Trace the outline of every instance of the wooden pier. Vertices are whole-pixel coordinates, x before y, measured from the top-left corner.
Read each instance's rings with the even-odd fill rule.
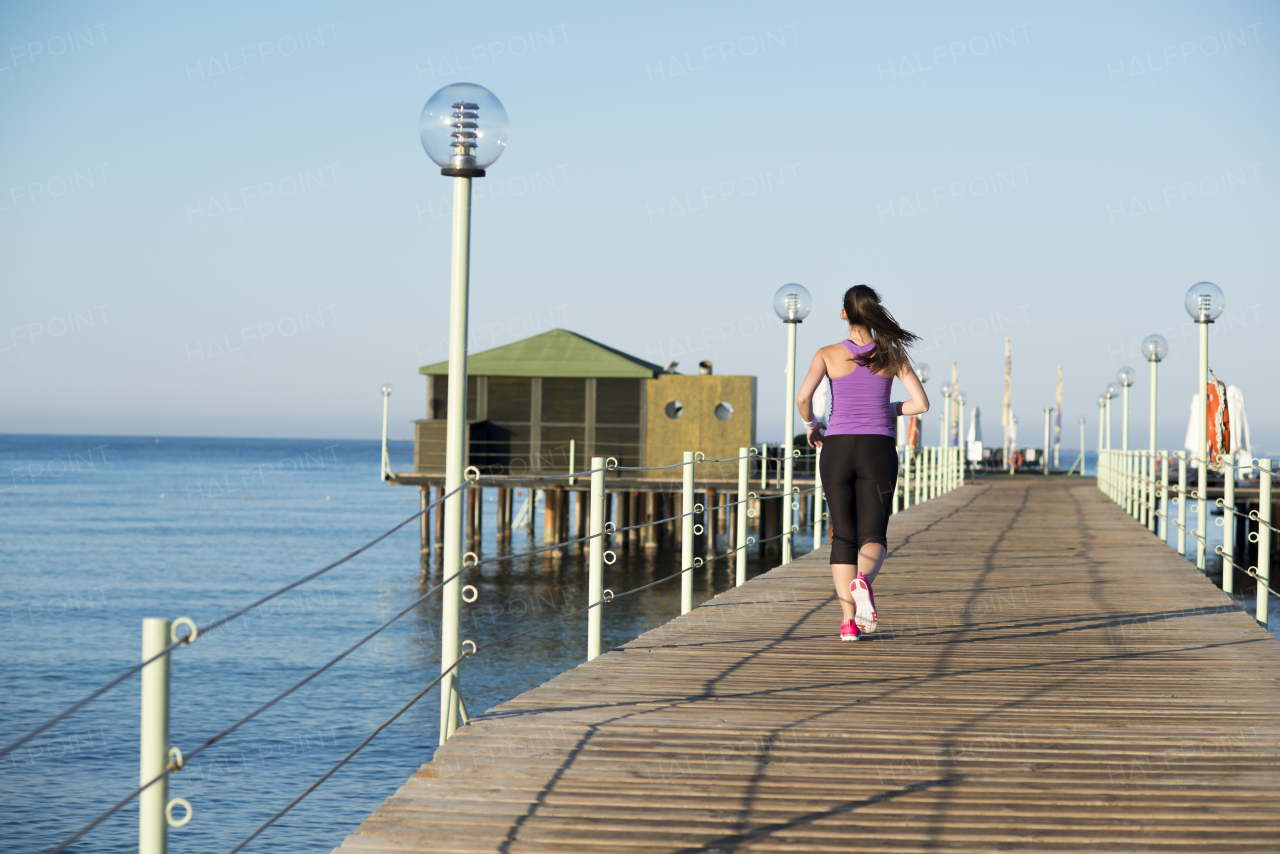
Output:
[[[473,719],[336,850],[343,852],[1042,851],[1275,851],[1280,844],[1280,644],[1193,568],[1096,491],[1093,479],[992,476],[894,516],[890,529],[891,556],[876,586],[881,628],[858,643],[841,643],[825,548],[724,593],[674,621]]]

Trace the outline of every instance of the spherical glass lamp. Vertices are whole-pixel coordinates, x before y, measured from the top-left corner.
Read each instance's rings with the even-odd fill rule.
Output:
[[[1122,367],[1117,373],[1117,381],[1125,388],[1132,386],[1135,378],[1135,371],[1129,367]]]
[[[485,87],[469,83],[455,83],[441,88],[426,102],[420,117],[420,138],[426,154],[441,168],[442,174],[457,177],[483,177],[486,168],[496,161],[507,145],[509,124],[506,111],[499,99]]]
[[[777,315],[786,323],[800,323],[810,313],[812,306],[812,299],[807,289],[801,285],[793,283],[782,285],[775,294],[773,301],[773,307]]]
[[[392,387],[390,383],[385,384],[381,387],[381,391],[384,396],[389,396],[392,392]]]
[[[1114,383],[1109,383],[1106,388],[1105,392],[1107,399],[1118,397],[1120,393],[1119,387]]]
[[[918,363],[913,366],[913,370],[922,384],[927,383],[931,376],[931,367],[926,363]]]
[[[1106,395],[1099,395],[1097,399],[1098,404],[1100,408],[1104,407],[1107,399]]]
[[[1195,284],[1188,291],[1184,299],[1184,307],[1191,318],[1198,323],[1210,323],[1217,319],[1222,313],[1225,307],[1225,302],[1222,290],[1212,282],[1203,281]]]
[[[954,385],[949,381],[943,383],[940,388],[940,391],[944,397],[950,397],[953,393],[955,389]]]
[[[1168,344],[1166,339],[1160,334],[1153,334],[1146,337],[1140,345],[1141,354],[1149,361],[1160,362],[1168,355]]]
[[[967,396],[964,392],[960,392],[960,393],[956,395],[956,401],[962,406],[966,405],[968,400]]]

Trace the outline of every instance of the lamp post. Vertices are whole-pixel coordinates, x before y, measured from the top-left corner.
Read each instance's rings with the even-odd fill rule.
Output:
[[[785,414],[784,483],[782,502],[783,515],[782,564],[788,564],[792,559],[793,494],[793,459],[795,400],[795,371],[797,336],[797,327],[810,312],[812,305],[811,297],[807,289],[797,283],[787,283],[776,291],[773,301],[773,309],[787,327],[788,335],[786,370],[787,397]]]
[[[1132,368],[1122,367],[1117,373],[1117,380],[1122,388],[1122,425],[1121,450],[1127,452],[1129,448],[1129,388],[1134,384],[1135,372]]]
[[[950,381],[942,383],[940,390],[943,397],[943,410],[942,417],[943,425],[940,437],[940,447],[950,447],[949,434],[951,403],[951,399],[954,393],[955,389],[954,385]]]
[[[1197,417],[1197,445],[1192,458],[1199,458],[1197,481],[1197,567],[1203,574],[1206,570],[1207,501],[1208,453],[1208,327],[1223,311],[1225,305],[1223,291],[1212,282],[1202,281],[1192,286],[1187,292],[1184,299],[1184,307],[1193,320],[1199,325],[1199,357],[1196,387],[1201,403]]]
[[[463,493],[457,491],[464,483],[467,374],[467,339],[471,202],[471,179],[482,176],[506,149],[509,122],[503,105],[489,89],[470,83],[455,83],[438,90],[425,104],[420,117],[420,140],[428,156],[441,168],[441,174],[453,178],[449,343],[449,367],[447,389],[445,488],[446,493],[442,576],[447,580],[442,589],[441,620],[441,670],[449,672],[441,681],[441,745],[456,731],[460,704],[459,677],[455,664],[460,654],[460,623],[462,552],[464,516]]]
[[[1106,449],[1112,450],[1112,412],[1111,401],[1119,395],[1119,388],[1113,383],[1109,383],[1105,390],[1106,396]]]
[[[965,410],[965,406],[967,402],[967,395],[962,392],[955,395],[958,411],[958,445],[961,449],[961,464],[960,468],[961,476],[961,485],[963,485],[963,479],[967,464],[968,444],[967,436],[964,419]]]
[[[1085,426],[1086,420],[1085,416],[1079,416],[1080,442],[1080,449],[1079,460],[1081,469],[1080,474],[1082,478],[1085,474]]]
[[[387,481],[390,471],[389,455],[387,446],[388,438],[388,404],[392,389],[391,384],[384,384],[381,389],[383,397],[382,434],[382,443],[381,478],[383,482]]]
[[[1143,340],[1139,350],[1150,363],[1150,402],[1148,440],[1148,448],[1150,464],[1150,503],[1148,523],[1148,529],[1155,532],[1157,521],[1157,500],[1167,501],[1167,496],[1159,497],[1155,482],[1156,474],[1158,374],[1158,365],[1168,354],[1168,344],[1163,335],[1153,334]],[[1229,513],[1227,525],[1231,525]]]
[[[1050,433],[1050,427],[1052,415],[1054,411],[1054,407],[1046,407],[1044,410],[1045,415],[1043,457],[1041,462],[1042,474],[1047,476],[1050,470],[1049,461]]]
[[[1104,394],[1098,396],[1097,401],[1099,409],[1098,440],[1095,464],[1095,475],[1099,488],[1105,490],[1105,480],[1103,472],[1105,443],[1104,438],[1105,410],[1106,399]],[[1083,452],[1083,439],[1082,441],[1082,454]]]
[[[1157,440],[1157,391],[1158,365],[1168,354],[1168,343],[1162,335],[1152,334],[1143,341],[1140,348],[1143,355],[1150,362],[1150,381],[1151,385],[1150,396],[1149,431],[1148,449],[1151,454],[1155,455]]]

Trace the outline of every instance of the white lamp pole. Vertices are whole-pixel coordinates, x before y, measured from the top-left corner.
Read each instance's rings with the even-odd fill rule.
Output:
[[[952,396],[955,390],[954,385],[949,381],[943,383],[940,388],[943,398],[942,428],[940,436],[940,447],[950,447],[949,435],[950,417],[951,412]]]
[[[1193,452],[1193,456],[1199,458],[1197,481],[1197,568],[1206,573],[1207,499],[1207,485],[1209,457],[1208,440],[1208,329],[1224,309],[1224,298],[1221,289],[1213,283],[1205,281],[1193,285],[1188,291],[1184,299],[1184,306],[1191,317],[1199,326],[1199,358],[1197,376],[1197,390],[1201,403],[1198,414],[1197,448]]]
[[[1049,463],[1050,431],[1051,419],[1054,407],[1045,407],[1044,444],[1043,456],[1041,464],[1043,474],[1048,476],[1050,468]]]
[[[956,395],[956,401],[958,408],[958,428],[957,445],[960,449],[960,469],[961,485],[963,485],[963,480],[967,465],[968,443],[964,415],[965,405],[967,401],[966,393],[961,392]]]
[[[1135,372],[1130,367],[1122,367],[1117,373],[1117,379],[1122,388],[1122,425],[1121,450],[1126,453],[1129,449],[1129,389],[1134,384]]]
[[[382,434],[381,480],[385,482],[388,478],[390,471],[389,453],[387,445],[388,441],[388,403],[392,388],[390,384],[384,384],[381,389],[383,397]]]
[[[785,415],[784,472],[783,493],[781,497],[783,513],[782,530],[782,565],[791,562],[793,545],[792,530],[794,521],[793,506],[793,462],[794,428],[796,407],[795,375],[797,336],[797,327],[810,312],[812,304],[809,292],[800,284],[788,283],[777,290],[773,302],[774,310],[787,327],[788,335],[786,370],[787,397]]]
[[[447,392],[445,486],[446,495],[460,489],[464,482],[467,399],[467,328],[469,301],[469,263],[472,178],[485,176],[485,169],[499,157],[506,147],[508,124],[505,109],[493,93],[481,86],[459,82],[440,89],[425,103],[420,120],[420,137],[425,150],[445,176],[453,177],[453,208],[451,254],[449,343],[449,368]],[[459,674],[455,665],[461,653],[460,635],[464,510],[462,490],[445,499],[443,578],[441,613],[441,670],[449,673],[441,680],[441,745],[456,731],[460,707]]]

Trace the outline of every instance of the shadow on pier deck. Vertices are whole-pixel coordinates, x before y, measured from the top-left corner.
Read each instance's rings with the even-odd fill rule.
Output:
[[[1093,479],[990,477],[893,517],[890,558],[876,586],[881,630],[857,643],[841,643],[825,548],[756,579],[475,719],[346,840],[339,852],[689,851],[1276,850],[1280,817],[1280,645],[1204,577],[1094,489]]]

